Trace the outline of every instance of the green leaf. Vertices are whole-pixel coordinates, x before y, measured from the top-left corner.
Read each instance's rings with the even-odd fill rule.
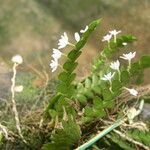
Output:
[[[94,96],[93,102],[94,108],[98,109],[103,108],[103,102],[101,98],[97,96],[95,98]]]
[[[85,116],[87,117],[83,116],[81,119],[81,123],[84,124],[92,121],[94,119],[90,117]]]
[[[79,50],[86,44],[87,40],[90,35],[100,23],[102,21],[99,19],[94,21],[88,26],[88,30],[84,33],[82,35],[81,39],[76,45],[76,49]]]
[[[50,114],[51,118],[56,118],[54,117],[58,116],[58,113],[53,109],[49,109],[49,116]]]
[[[122,86],[121,82],[120,81],[115,79],[116,80],[112,80],[112,88],[113,92],[117,92],[117,94]],[[119,78],[119,77],[118,76],[118,78]]]
[[[77,92],[79,93],[83,93],[84,91],[84,87],[82,83],[78,83],[77,86]]]
[[[80,128],[76,123],[74,120],[69,118],[69,120],[67,121],[62,121],[62,124],[63,128],[61,129],[56,129],[55,133],[51,136],[51,141],[53,142],[45,144],[42,148],[42,150],[57,150],[55,149],[62,150],[73,149],[73,145],[78,142],[81,137],[81,133]]]
[[[67,71],[68,72],[72,73],[77,66],[79,64],[76,62],[74,62],[70,60],[68,60],[64,63],[63,68],[63,69]]]
[[[106,99],[106,101],[114,99],[114,94],[111,93],[109,89],[103,89],[102,94],[104,102]]]
[[[123,85],[128,83],[128,82],[130,78],[128,71],[124,70],[122,71],[121,72],[121,81]]]
[[[57,87],[57,89],[56,89],[58,93],[61,93],[63,95],[67,95],[65,96],[71,97],[71,96],[74,92],[75,87],[74,86],[74,85],[69,84],[71,85],[69,85],[64,82],[61,82]]]
[[[133,77],[132,82],[136,84],[141,84],[143,82],[143,78],[144,74],[143,75],[144,68],[141,66],[139,61],[131,64],[130,75]]]
[[[106,108],[113,108],[115,105],[115,99],[111,100],[104,100],[103,103],[103,107]]]
[[[111,49],[107,47],[105,48],[104,48],[102,53],[103,53],[104,56],[109,57],[111,56]]]
[[[92,68],[95,73],[96,71],[101,69],[102,66],[104,66],[105,59],[101,56],[98,57],[94,59]]]
[[[93,109],[91,107],[87,106],[86,106],[84,111],[85,115],[89,117],[93,117]]]
[[[83,94],[89,98],[91,98],[91,100],[94,96],[94,93],[92,92],[90,88],[88,89],[84,89],[84,93]]]
[[[93,147],[93,150],[100,150],[102,149],[98,149],[100,148],[96,145],[91,146]]]
[[[87,97],[82,94],[77,94],[75,98],[83,105],[85,105],[87,102]]]
[[[146,68],[150,67],[150,55],[144,55],[146,56],[142,56],[142,58],[140,60],[140,64],[142,68]]]
[[[92,91],[95,91],[93,92],[100,95],[101,93],[101,88],[98,86],[92,86]]]
[[[138,141],[143,143],[145,145],[149,147],[150,147],[150,141],[149,143],[150,136],[149,132],[146,132],[140,131],[136,129],[128,132],[129,136]]]
[[[98,85],[100,78],[98,75],[94,74],[92,76],[92,86],[94,86]]]
[[[57,92],[59,92],[63,94],[66,94],[68,92],[68,88],[69,89],[67,84],[63,82],[61,82],[57,87]]]
[[[75,79],[76,75],[75,73],[70,74],[69,72],[63,72],[59,74],[58,79],[64,82],[69,85],[70,83],[71,85],[71,82]]]
[[[144,79],[144,74],[142,70],[135,78],[134,76],[135,82],[135,84],[139,85],[143,83]]]
[[[67,57],[72,61],[74,61],[80,56],[82,52],[81,51],[73,50],[71,51],[70,51]]]
[[[118,48],[121,47],[119,48],[124,47],[123,43],[131,43],[137,40],[138,39],[134,36],[130,35],[122,35],[121,37],[117,38],[117,46]]]
[[[64,97],[60,94],[59,94],[55,95],[55,96],[51,98],[45,111],[45,115],[48,116],[49,114],[49,110],[52,109],[53,109],[55,103],[62,97]]]
[[[122,139],[115,134],[111,133],[111,135],[110,139],[120,147],[120,149],[127,150],[135,150],[135,148],[131,146],[131,144],[126,142],[126,141]],[[114,145],[115,145],[115,144],[114,143]],[[113,147],[112,148],[113,150]],[[114,148],[115,148],[115,147],[114,146]],[[117,149],[117,148],[116,147],[116,149]]]
[[[63,106],[65,109],[67,114],[74,116],[76,115],[76,113],[74,107],[72,107],[70,103],[72,102],[70,102],[71,100],[64,98],[63,98],[61,99],[56,103],[55,102],[55,107],[54,107],[57,112],[60,118],[61,117],[62,118],[63,117],[63,113],[64,111]]]
[[[131,66],[130,72],[132,76],[137,75],[142,71],[142,69],[139,63],[140,62],[134,62],[136,63],[132,63]]]
[[[132,42],[137,40],[137,38],[135,36],[131,35],[125,35],[121,36],[121,37],[124,43],[125,42]]]
[[[66,146],[62,146],[58,145],[57,146],[53,143],[46,143],[48,144],[44,144],[42,148],[42,150],[56,150],[57,149],[62,150],[66,150]]]
[[[100,118],[106,115],[105,111],[101,108],[100,110],[100,108],[96,109],[92,107],[86,106],[85,109],[85,116],[91,118],[91,120],[95,119],[96,118]]]
[[[85,88],[90,88],[92,84],[92,81],[88,78],[86,78],[85,81]]]

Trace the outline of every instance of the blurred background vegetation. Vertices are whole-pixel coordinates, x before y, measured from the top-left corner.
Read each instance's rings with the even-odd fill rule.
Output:
[[[80,63],[84,69],[80,68],[80,72],[79,76],[83,76],[87,71],[88,73],[91,58],[94,56],[102,49],[103,45],[101,42],[102,36],[106,34],[108,30],[115,29],[122,30],[122,33],[127,34],[132,34],[138,37],[138,42],[134,44],[133,50],[137,50],[139,55],[149,52],[149,44],[150,36],[149,32],[150,20],[150,0],[107,0],[83,0],[85,1],[77,0],[11,0],[7,0],[5,1],[0,1],[0,57],[1,65],[5,65],[3,63],[8,62],[14,54],[18,53],[22,55],[26,64],[32,71],[31,66],[40,70],[43,68],[42,62],[51,77],[49,66],[50,58],[50,54],[53,47],[57,48],[57,41],[61,34],[65,31],[68,33],[70,38],[73,37],[74,32],[78,31],[91,21],[97,18],[102,18],[102,24],[99,30],[98,29],[99,33],[95,32],[86,47],[83,55],[80,59]]]

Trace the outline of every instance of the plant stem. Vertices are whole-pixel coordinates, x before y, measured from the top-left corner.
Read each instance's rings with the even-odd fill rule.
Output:
[[[16,126],[16,130],[17,128],[18,133],[24,142],[26,143],[26,142],[21,132],[20,124],[19,117],[16,105],[15,98],[15,89],[14,91],[15,86],[16,72],[17,74],[16,67],[19,65],[16,63],[14,63],[13,68],[13,76],[11,80],[12,81],[11,90],[12,95],[11,99],[12,103],[12,110],[14,114],[15,118]]]
[[[116,41],[116,35],[114,35],[114,41],[116,44],[117,39]]]
[[[114,93],[112,90],[112,81],[110,80],[109,79],[110,87],[109,89],[112,94]]]
[[[75,45],[69,42],[68,45],[73,46],[71,47],[75,47]]]
[[[131,60],[129,60],[128,63],[129,63],[128,67],[127,71],[128,69],[128,71],[130,75],[131,64]]]
[[[110,45],[110,41],[108,41],[108,48],[111,49]]]
[[[119,79],[120,83],[121,81],[121,74],[120,70],[116,70],[118,71]]]

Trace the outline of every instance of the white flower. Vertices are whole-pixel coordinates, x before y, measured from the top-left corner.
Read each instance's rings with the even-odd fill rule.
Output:
[[[19,86],[15,86],[14,91],[17,92],[22,92],[23,90],[23,86],[21,85]]]
[[[12,61],[15,63],[20,64],[23,62],[23,59],[21,55],[16,55],[12,57]]]
[[[57,68],[58,66],[58,61],[56,60],[51,60],[50,66],[52,70],[53,73]]]
[[[111,35],[115,36],[120,33],[121,33],[121,31],[111,30],[113,31],[109,31],[109,32]]]
[[[112,35],[110,34],[105,35],[102,40],[103,41],[111,42],[110,41],[110,40],[112,37]]]
[[[110,64],[110,68],[111,68],[115,70],[119,70],[120,64],[121,63],[117,60],[118,61],[113,62]]]
[[[116,42],[116,35],[122,32],[120,31],[113,30],[108,32],[113,36],[114,36],[114,42]]]
[[[57,49],[54,48],[53,51],[52,58],[53,56],[54,60],[57,60],[61,57],[62,53],[63,52],[61,52]]]
[[[69,44],[68,37],[65,31],[63,36],[62,34],[60,40],[59,38],[58,47],[59,45],[58,49],[61,49],[65,47]]]
[[[126,46],[128,44],[125,42],[123,42],[122,45]]]
[[[80,40],[80,36],[78,32],[77,32],[73,35],[75,36],[75,39],[78,43]]]
[[[131,61],[131,59],[135,57],[136,53],[136,52],[131,53],[133,52],[131,52],[127,54],[123,54],[123,56],[120,56],[120,58]]]
[[[131,95],[136,96],[138,95],[138,91],[134,90],[136,89],[131,89],[124,87],[127,91],[128,90]]]
[[[88,26],[86,26],[85,29],[81,29],[80,32],[80,33],[84,33],[88,30]]]
[[[105,75],[103,75],[105,76],[101,78],[102,80],[106,81],[109,80],[110,82],[113,77],[115,73],[114,71],[113,75],[111,72],[109,73]]]

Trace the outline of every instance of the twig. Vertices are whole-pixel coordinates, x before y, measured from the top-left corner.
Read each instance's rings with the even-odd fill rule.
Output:
[[[113,131],[119,135],[121,137],[134,144],[139,146],[140,147],[144,148],[146,150],[150,150],[150,148],[139,142],[134,140],[134,139],[131,138],[119,131],[115,129]]]

